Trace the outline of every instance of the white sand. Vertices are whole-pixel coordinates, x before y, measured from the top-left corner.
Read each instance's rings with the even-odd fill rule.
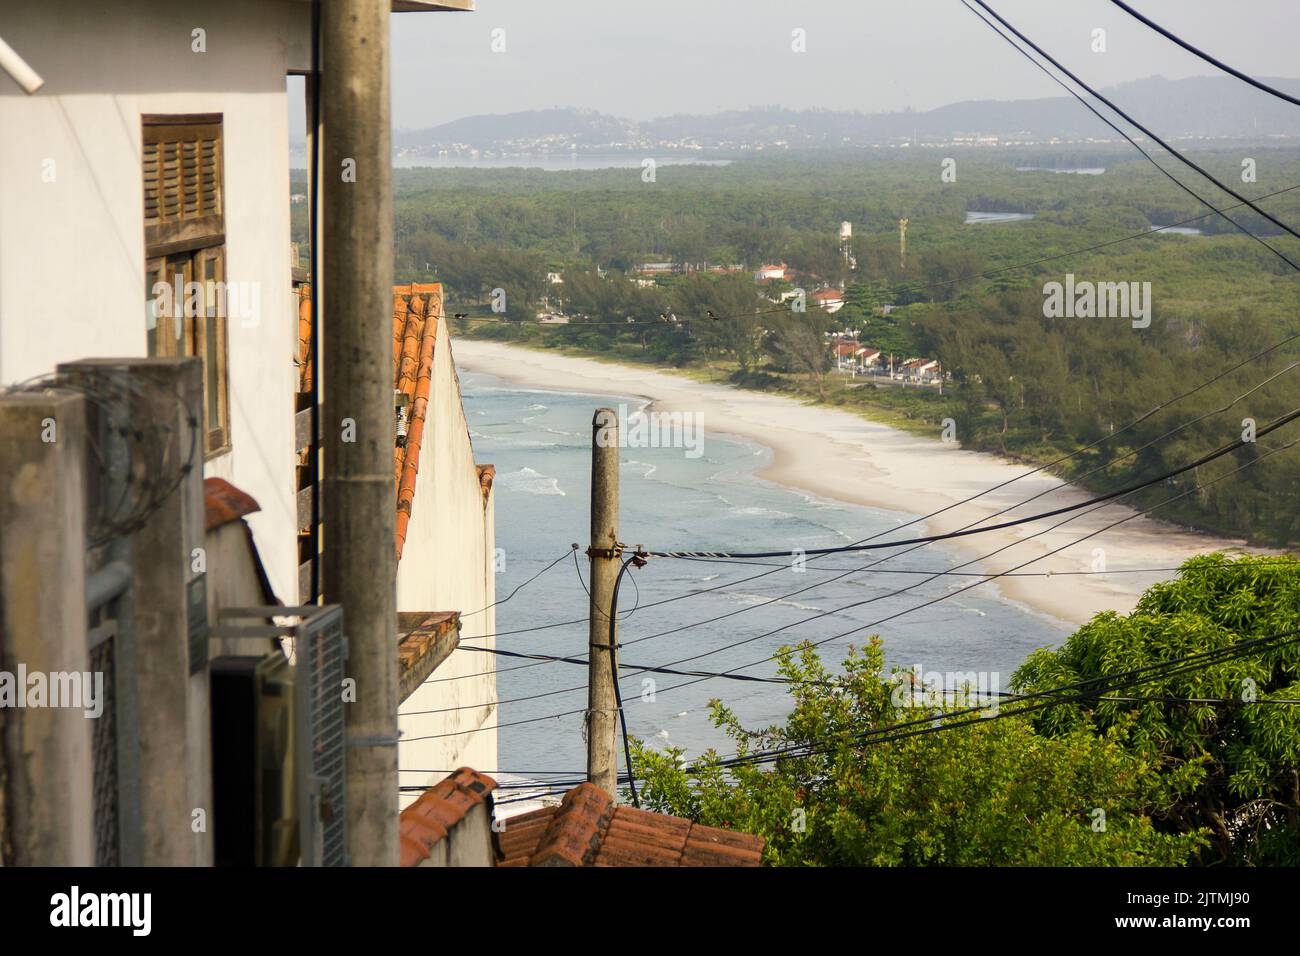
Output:
[[[851,413],[728,386],[698,383],[677,374],[560,355],[491,342],[459,339],[454,344],[456,365],[530,387],[647,398],[657,410],[703,414],[706,448],[708,433],[724,433],[755,441],[774,450],[773,463],[758,474],[762,478],[829,499],[906,513],[908,517],[933,513],[1026,472],[1031,468],[871,422]],[[1100,507],[951,541],[966,561],[1011,545],[968,571],[1002,572],[1036,558],[1024,572],[1053,572],[1050,577],[1003,577],[980,588],[1000,590],[1003,596],[1076,626],[1105,609],[1130,612],[1144,588],[1173,574],[1059,574],[1091,570],[1102,548],[1107,572],[1133,568],[1174,568],[1189,556],[1211,550],[1243,547],[1243,542],[1194,533],[1145,517],[1136,517],[1083,541],[1084,536],[1136,512],[1119,504]],[[1089,494],[1040,472],[887,537],[892,540],[949,532],[984,519],[994,524],[1088,500]],[[717,548],[724,542],[645,542],[648,547]],[[1051,492],[996,519],[993,514],[1046,490]],[[797,547],[798,542],[772,540],[772,550]],[[1027,539],[1076,514],[1080,515],[1057,529]],[[881,556],[868,552],[860,555],[864,564]]]

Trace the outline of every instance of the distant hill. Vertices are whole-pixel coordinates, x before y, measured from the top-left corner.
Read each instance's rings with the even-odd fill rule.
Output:
[[[927,111],[877,113],[825,110],[789,110],[776,107],[753,108],[708,115],[671,115],[639,123],[590,110],[560,108],[468,117],[428,129],[395,131],[394,146],[404,152],[475,149],[496,152],[544,149],[610,150],[660,148],[732,149],[747,146],[806,148],[883,144],[908,140],[952,141],[968,137],[995,137],[999,140],[1114,139],[1116,135],[1069,96],[1011,101],[980,100],[957,103]],[[1102,91],[1165,137],[1259,140],[1300,136],[1300,110],[1229,77],[1199,77],[1174,81],[1155,76]],[[1300,96],[1300,80],[1268,78],[1265,82]]]

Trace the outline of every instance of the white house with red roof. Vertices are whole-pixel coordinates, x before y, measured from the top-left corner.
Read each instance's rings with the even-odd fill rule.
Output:
[[[844,305],[843,293],[837,290],[827,288],[813,292],[811,298],[814,304],[828,313],[834,313],[840,310]]]

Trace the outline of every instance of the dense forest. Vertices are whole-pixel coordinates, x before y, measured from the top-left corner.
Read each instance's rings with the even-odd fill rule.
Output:
[[[1174,469],[1241,437],[1249,418],[1259,427],[1300,405],[1300,339],[1245,361],[1300,331],[1296,270],[1219,214],[1212,213],[1145,161],[1115,147],[1064,146],[1031,150],[884,150],[740,160],[726,166],[660,166],[649,183],[642,167],[589,171],[414,169],[394,172],[398,281],[440,279],[449,289],[450,311],[467,314],[458,331],[665,365],[854,409],[937,437],[943,419],[952,419],[964,446],[1043,463],[1122,433],[1072,458],[1058,470],[1094,489],[1110,490]],[[1296,424],[1128,500],[1171,520],[1280,546],[1300,543],[1300,448],[1277,450],[1300,437]],[[1205,168],[1283,221],[1300,225],[1300,157],[1295,150],[1255,146],[1192,153]],[[862,342],[903,357],[936,357],[951,377],[944,390],[877,388],[830,373],[825,331],[856,330]],[[1082,281],[1150,283],[1151,324],[1136,329],[1129,318],[1046,318],[1043,287],[1072,273]],[[1202,196],[1293,261],[1300,262],[1300,243],[1217,189],[1179,171]],[[789,312],[775,302],[799,287],[844,286],[845,307],[833,315]],[[634,270],[644,262],[675,262],[699,269],[637,282]],[[764,263],[784,263],[797,273],[791,282],[756,283],[751,272]],[[967,225],[968,211],[1029,213],[1032,220]],[[841,256],[838,226],[851,221],[856,269]],[[1122,430],[1167,400],[1246,362],[1206,387]],[[539,326],[542,310],[568,314],[569,325]],[[1178,223],[1201,234],[1137,235]],[[900,254],[898,219],[908,218],[906,261]],[[740,273],[711,274],[704,266],[735,266]],[[1055,172],[1075,168],[1105,168],[1101,175]],[[956,181],[940,179],[947,158]]]

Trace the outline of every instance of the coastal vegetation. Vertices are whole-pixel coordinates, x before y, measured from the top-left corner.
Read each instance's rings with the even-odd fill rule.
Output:
[[[1142,160],[1113,148],[1070,147],[1068,161],[1045,150],[947,152],[894,150],[739,160],[728,166],[664,166],[646,183],[641,168],[582,171],[419,169],[395,171],[398,279],[444,281],[459,333],[681,370],[685,373],[831,404],[936,437],[948,419],[962,446],[1039,464],[1073,455],[1054,470],[1092,490],[1109,491],[1186,464],[1300,404],[1291,341],[1129,429],[1123,428],[1168,399],[1221,374],[1298,331],[1295,271],[1262,245],[1179,190]],[[1283,432],[1127,500],[1169,520],[1263,544],[1293,546],[1300,541],[1300,449],[1269,453],[1292,439]],[[895,388],[836,374],[812,330],[854,331],[862,342],[895,358],[935,357],[949,375],[943,389]],[[1045,318],[1044,286],[1069,274],[1095,282],[1150,282],[1151,323],[1140,329],[1128,318]],[[1250,147],[1258,182],[1241,186],[1283,220],[1300,219],[1300,160],[1291,149]],[[797,283],[804,289],[844,286],[844,306],[835,313],[785,311],[777,301]],[[1297,262],[1300,245],[1253,212],[1235,209],[1232,218]],[[1195,159],[1227,181],[1240,181],[1242,149],[1197,152]],[[1033,220],[970,225],[968,211],[1033,213]],[[752,273],[765,263],[785,263],[793,278],[758,283]],[[853,269],[845,262],[837,236],[840,221],[853,222]],[[1178,223],[1201,234],[1130,236]],[[646,276],[638,266],[663,261],[683,267]],[[955,158],[956,182],[940,182],[942,159]],[[900,254],[897,221],[908,217],[906,261]],[[1099,176],[1028,167],[1105,168]],[[568,324],[539,325],[538,313],[562,313]]]
[[[711,751],[688,765],[679,749],[656,750],[637,740],[632,753],[645,807],[765,836],[767,862],[779,865],[1297,865],[1300,861],[1300,713],[1293,705],[1300,689],[1300,560],[1211,554],[1186,561],[1176,579],[1150,587],[1132,614],[1100,613],[1058,648],[1037,650],[1013,676],[1012,691],[1029,699],[924,699],[908,687],[906,672],[886,674],[879,639],[850,653],[840,674],[829,672],[809,644],[784,649],[779,663],[793,706],[784,724],[749,730],[720,701],[712,702],[712,719],[733,741],[738,762]],[[773,751],[782,755],[766,762],[751,759]]]

